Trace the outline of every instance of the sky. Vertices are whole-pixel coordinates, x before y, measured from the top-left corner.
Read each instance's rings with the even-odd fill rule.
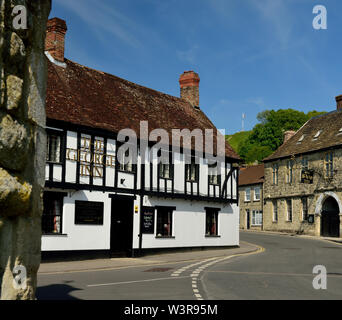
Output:
[[[335,96],[342,94],[342,43],[341,39],[342,23],[342,0],[153,0],[53,0],[50,18],[57,17],[66,20],[68,28],[66,39],[65,57],[88,67],[106,72],[150,88],[178,97],[180,93],[178,78],[184,71],[193,70],[200,75],[200,107],[218,129],[225,129],[226,134],[231,134],[242,130],[242,113],[246,115],[244,130],[251,130],[257,122],[256,115],[266,109],[284,109],[291,108],[306,112],[311,110],[332,111],[336,109]],[[317,5],[324,5],[327,11],[327,29],[316,30],[313,26],[314,15],[313,8]]]

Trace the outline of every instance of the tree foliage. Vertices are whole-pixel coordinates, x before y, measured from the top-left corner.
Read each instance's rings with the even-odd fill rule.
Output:
[[[281,109],[279,110],[267,110],[260,112],[257,116],[259,123],[255,125],[255,126],[247,138],[238,146],[237,151],[243,160],[247,163],[252,163],[256,161],[260,162],[276,150],[283,142],[285,131],[292,130],[297,131],[302,126],[311,118],[324,113],[325,112],[311,111],[306,113],[292,109]]]

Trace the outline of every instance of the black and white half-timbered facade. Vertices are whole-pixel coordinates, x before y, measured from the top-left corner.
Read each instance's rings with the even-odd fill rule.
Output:
[[[48,21],[46,54],[48,59],[48,79],[46,105],[47,156],[44,200],[42,251],[79,251],[88,250],[123,251],[133,254],[147,249],[230,246],[239,246],[238,173],[239,158],[229,145],[225,142],[223,163],[215,169],[204,153],[196,153],[196,147],[187,149],[181,144],[175,149],[171,139],[170,146],[161,150],[156,147],[156,140],[151,139],[155,130],[160,129],[171,136],[172,130],[206,131],[211,129],[214,133],[214,142],[218,143],[219,133],[199,107],[199,76],[193,72],[186,72],[180,77],[181,99],[152,90],[108,74],[85,67],[64,58],[64,39],[67,24],[62,20],[55,18]],[[119,136],[124,128],[136,134],[135,152],[119,152],[121,146],[127,143]],[[158,161],[161,152],[170,160],[164,163]],[[187,155],[191,160],[185,161]]]

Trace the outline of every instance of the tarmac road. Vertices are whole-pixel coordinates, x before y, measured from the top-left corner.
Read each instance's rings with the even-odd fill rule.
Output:
[[[234,300],[238,299],[249,300],[287,300],[342,299],[342,245],[328,241],[285,235],[278,235],[247,232],[241,232],[241,239],[265,247],[265,251],[259,254],[246,257],[238,257],[228,263],[222,263],[215,265],[204,273],[201,278],[203,286],[203,295],[204,299],[227,300]],[[313,274],[313,268],[318,265],[326,266],[327,273],[327,290],[316,290],[313,286],[313,281],[317,274]]]
[[[69,271],[65,268],[57,272],[44,266],[38,276],[37,298],[41,300],[71,300],[75,299],[90,300],[220,300],[251,299],[342,299],[342,245],[327,241],[298,237],[250,232],[241,232],[241,240],[264,247],[265,251],[251,246],[247,250],[238,249],[222,254],[200,252],[195,259],[189,260],[191,254],[183,253],[178,255],[176,261],[166,259],[167,255],[150,257],[146,260],[139,260],[136,265],[122,266],[115,268],[98,268],[93,270],[85,264],[80,271]],[[312,284],[314,277],[313,268],[317,265],[324,265],[327,269],[328,274],[327,283],[327,290],[315,290]],[[188,260],[179,258],[183,254]]]

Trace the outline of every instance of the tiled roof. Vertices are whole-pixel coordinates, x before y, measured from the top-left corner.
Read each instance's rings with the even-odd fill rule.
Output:
[[[342,110],[337,110],[332,112],[315,117],[311,119],[303,126],[298,130],[294,136],[281,146],[270,156],[264,159],[264,161],[268,161],[306,153],[314,152],[319,150],[342,145],[342,134],[340,130],[342,127]]]
[[[106,73],[94,70],[65,59],[66,68],[60,67],[48,61],[48,77],[46,107],[47,118],[95,128],[104,129],[116,133],[125,128],[133,129],[139,138],[140,128],[140,121],[148,120],[149,132],[160,127],[171,133],[171,129],[187,129],[191,130],[198,129],[217,129],[202,111],[193,107],[185,100],[147,88]],[[225,151],[227,157],[239,160],[238,156],[226,141]]]
[[[246,168],[242,168],[240,169],[239,180],[239,186],[250,185],[263,183],[264,181],[264,164],[260,164],[262,165],[250,166]]]

